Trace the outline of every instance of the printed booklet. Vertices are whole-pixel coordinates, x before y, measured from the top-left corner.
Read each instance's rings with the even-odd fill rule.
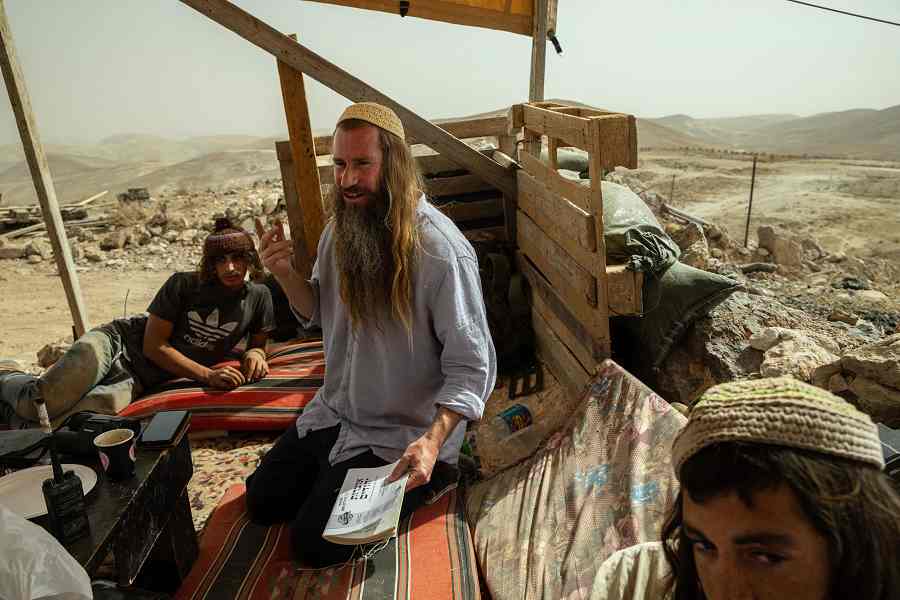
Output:
[[[348,471],[323,533],[323,538],[334,543],[348,545],[364,544],[392,537],[396,535],[408,474],[391,483],[385,482],[397,463],[393,463],[382,467],[354,469]]]

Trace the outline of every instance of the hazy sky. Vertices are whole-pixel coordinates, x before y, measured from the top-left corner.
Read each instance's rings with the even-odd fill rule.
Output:
[[[778,112],[804,115],[853,108],[884,108],[900,103],[900,28],[802,7],[782,0],[559,0],[559,37],[565,51],[560,57],[548,46],[546,96],[569,98],[649,118],[675,113],[709,117]],[[132,132],[177,136],[212,134],[274,135],[286,130],[274,58],[176,0],[4,0],[43,142],[93,142],[111,134]],[[531,40],[524,36],[295,0],[236,0],[237,4],[285,33],[295,32],[309,48],[427,117],[438,118],[493,110],[527,99]],[[314,128],[330,128],[347,101],[319,84],[306,79]],[[819,0],[829,6],[900,22],[899,0]],[[0,143],[19,142],[7,95],[0,97]]]

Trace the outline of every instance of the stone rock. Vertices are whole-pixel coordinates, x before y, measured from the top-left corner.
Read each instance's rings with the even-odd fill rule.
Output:
[[[196,229],[186,229],[178,236],[178,240],[184,243],[193,243],[196,236],[198,232]]]
[[[78,241],[83,242],[91,242],[96,241],[96,235],[92,231],[85,229],[80,229],[77,237]]]
[[[805,253],[809,254],[813,260],[817,260],[823,257],[827,254],[819,244],[817,240],[810,236],[805,236],[800,241],[802,247]]]
[[[105,256],[101,253],[98,247],[93,245],[91,246],[86,246],[84,249],[85,258],[91,262],[101,262],[105,260]]]
[[[848,352],[843,356],[841,361],[843,369],[857,375],[871,379],[880,384],[895,388],[900,389],[900,334],[894,334],[873,343],[865,345]]]
[[[810,337],[802,334],[797,334],[791,338],[782,341],[766,351],[760,369],[760,374],[764,377],[792,376],[803,381],[810,381],[815,370],[820,367],[831,364],[838,360],[837,356],[823,348]]]
[[[45,369],[50,367],[59,360],[72,345],[64,340],[60,340],[46,345],[37,352],[38,364]]]
[[[225,216],[233,223],[238,222],[240,215],[240,206],[235,203],[227,207],[225,212]]]
[[[169,230],[163,235],[163,239],[171,243],[173,243],[177,241],[179,237],[179,232],[174,230]]]
[[[867,290],[869,289],[859,291],[855,294],[855,298],[862,299],[866,301],[873,302],[883,302],[889,300],[888,296],[882,292],[875,290]]]
[[[241,228],[249,233],[255,232],[255,223],[253,218],[248,218],[243,220],[240,224]]]
[[[263,214],[268,215],[274,213],[277,208],[281,198],[279,194],[271,194],[262,200],[262,210]]]
[[[840,289],[845,289],[858,291],[863,290],[868,290],[870,286],[869,281],[864,277],[845,276],[832,284],[832,287]]]
[[[803,249],[801,245],[792,239],[788,233],[780,229],[775,228],[771,226],[760,226],[757,231],[759,246],[766,249],[770,252],[775,263],[787,266],[798,266],[802,265],[803,257]]]
[[[178,216],[170,218],[166,226],[166,230],[170,232],[173,231],[183,231],[190,228],[190,224],[186,217],[182,216]]]
[[[12,259],[25,258],[27,255],[26,248],[23,246],[13,246],[11,245],[9,246],[0,247],[0,259]]]
[[[847,257],[845,253],[841,252],[838,252],[827,255],[827,260],[832,263],[840,263],[846,260]]]
[[[28,255],[27,259],[28,263],[33,264],[37,264],[43,262],[43,259],[40,255],[36,254],[31,254],[33,255]]]
[[[164,212],[158,212],[151,217],[147,224],[148,226],[153,227],[161,228],[168,223],[168,215]]]
[[[846,323],[850,325],[855,325],[859,321],[859,317],[839,308],[834,308],[828,318],[829,321],[838,321]]]
[[[845,377],[840,373],[836,373],[828,380],[827,389],[831,392],[837,394],[841,394],[850,390],[849,385]]]
[[[764,354],[748,345],[748,338],[768,327],[799,330],[814,329],[822,334],[813,338],[823,348],[820,338],[831,338],[834,346],[843,347],[852,344],[852,338],[837,326],[802,311],[785,306],[773,298],[753,296],[741,291],[731,295],[705,317],[698,320],[688,329],[658,370],[652,371],[639,357],[623,365],[670,402],[681,402],[690,406],[701,393],[711,386],[723,382],[749,378],[758,375]],[[613,335],[614,346],[617,338]]]
[[[767,249],[763,247],[758,247],[755,251],[756,255],[762,258],[767,258],[771,256],[771,254],[768,249]]]
[[[850,390],[856,397],[856,403],[859,408],[871,416],[874,421],[883,423],[890,427],[900,427],[900,389],[888,387],[866,377],[856,377],[849,385]]]
[[[721,260],[725,258],[725,254],[724,251],[718,248],[712,248],[710,251],[711,256],[717,259]]]
[[[84,251],[81,246],[74,242],[74,239],[70,244],[71,254],[73,261],[78,262],[82,261],[84,258]]]
[[[53,252],[52,247],[48,241],[41,238],[38,238],[31,241],[25,246],[26,254],[29,258],[32,256],[38,256],[43,260],[49,260],[53,258]]]
[[[750,347],[763,352],[767,351],[782,341],[794,338],[797,334],[795,330],[778,327],[768,327],[753,334],[749,339],[749,343]]]
[[[823,389],[827,389],[831,378],[835,375],[841,373],[842,369],[840,360],[838,359],[832,363],[820,366],[813,371],[810,382],[814,385]]]
[[[104,237],[100,242],[100,248],[103,250],[109,250],[122,249],[126,244],[128,240],[128,231],[124,229],[120,229],[111,232]]]
[[[140,246],[145,246],[151,242],[153,236],[147,228],[143,228],[135,231],[133,235],[133,242]]]

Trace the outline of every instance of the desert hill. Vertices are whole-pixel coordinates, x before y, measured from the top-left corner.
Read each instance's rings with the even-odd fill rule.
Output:
[[[688,135],[699,137],[709,144],[753,151],[762,151],[797,154],[813,154],[887,160],[900,160],[900,104],[883,110],[859,109],[818,114],[807,117],[799,117],[792,115],[757,115],[719,119],[697,119],[684,115],[673,115],[651,120],[655,123]],[[641,140],[641,146],[647,145]]]
[[[212,135],[175,139],[155,135],[128,133],[108,137],[95,144],[46,146],[58,196],[63,203],[77,201],[107,188],[114,194],[128,187],[148,187],[152,193],[185,188],[219,188],[242,184],[252,179],[278,178],[280,174],[274,152],[274,142],[288,136]],[[663,149],[696,147],[887,160],[900,160],[900,109],[900,105],[881,110],[859,109],[800,117],[788,114],[766,114],[706,119],[680,114],[651,119],[637,118],[639,148],[644,149]],[[19,144],[0,145],[0,205],[29,204],[36,202],[30,176]],[[508,108],[470,115],[476,117],[504,115]],[[590,107],[586,104],[564,99],[551,99],[558,102]]]

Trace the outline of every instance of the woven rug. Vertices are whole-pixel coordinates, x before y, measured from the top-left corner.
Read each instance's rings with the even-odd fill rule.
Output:
[[[247,476],[254,471],[260,458],[271,446],[280,434],[278,431],[264,433],[233,433],[225,437],[196,440],[191,441],[194,474],[188,485],[188,492],[195,528],[198,532],[202,530],[211,512],[219,502],[228,488],[235,484],[243,484]]]

